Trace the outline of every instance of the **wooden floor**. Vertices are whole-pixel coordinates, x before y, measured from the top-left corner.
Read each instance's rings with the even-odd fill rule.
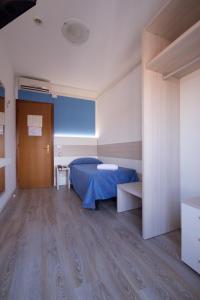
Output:
[[[114,201],[101,203],[99,212],[81,209],[81,202],[74,192],[64,189],[57,192],[54,188],[28,191],[19,191],[16,198],[10,201],[0,217],[0,300],[54,300],[58,299],[111,300],[142,299],[148,300],[169,299],[181,300],[188,299],[200,300],[200,276],[180,261],[180,232],[176,231],[169,234],[145,241],[141,237],[141,211],[139,210],[117,214]]]

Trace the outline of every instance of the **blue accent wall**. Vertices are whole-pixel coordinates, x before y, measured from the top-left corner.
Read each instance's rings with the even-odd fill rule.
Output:
[[[18,98],[22,100],[52,103],[54,104],[54,134],[84,135],[95,135],[95,101],[78,99],[70,98],[71,97],[58,96],[57,98],[53,98],[50,94],[41,93],[29,91],[19,90],[18,94]]]

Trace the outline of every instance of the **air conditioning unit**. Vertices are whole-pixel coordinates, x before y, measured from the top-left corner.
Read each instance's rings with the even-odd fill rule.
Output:
[[[33,91],[46,93],[50,93],[50,82],[48,81],[39,80],[30,78],[22,77],[20,77],[19,80],[19,89]]]

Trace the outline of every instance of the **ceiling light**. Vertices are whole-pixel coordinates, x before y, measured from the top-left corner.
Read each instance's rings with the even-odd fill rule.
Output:
[[[88,40],[90,32],[90,31],[86,25],[80,20],[72,19],[70,19],[64,23],[62,27],[62,33],[65,38],[72,43],[78,45],[80,45],[84,43]]]

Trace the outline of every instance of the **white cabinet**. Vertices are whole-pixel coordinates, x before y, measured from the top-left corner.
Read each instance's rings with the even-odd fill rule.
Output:
[[[197,198],[193,199],[182,202],[181,206],[182,214],[182,260],[192,268],[199,273],[200,273],[200,198]]]

